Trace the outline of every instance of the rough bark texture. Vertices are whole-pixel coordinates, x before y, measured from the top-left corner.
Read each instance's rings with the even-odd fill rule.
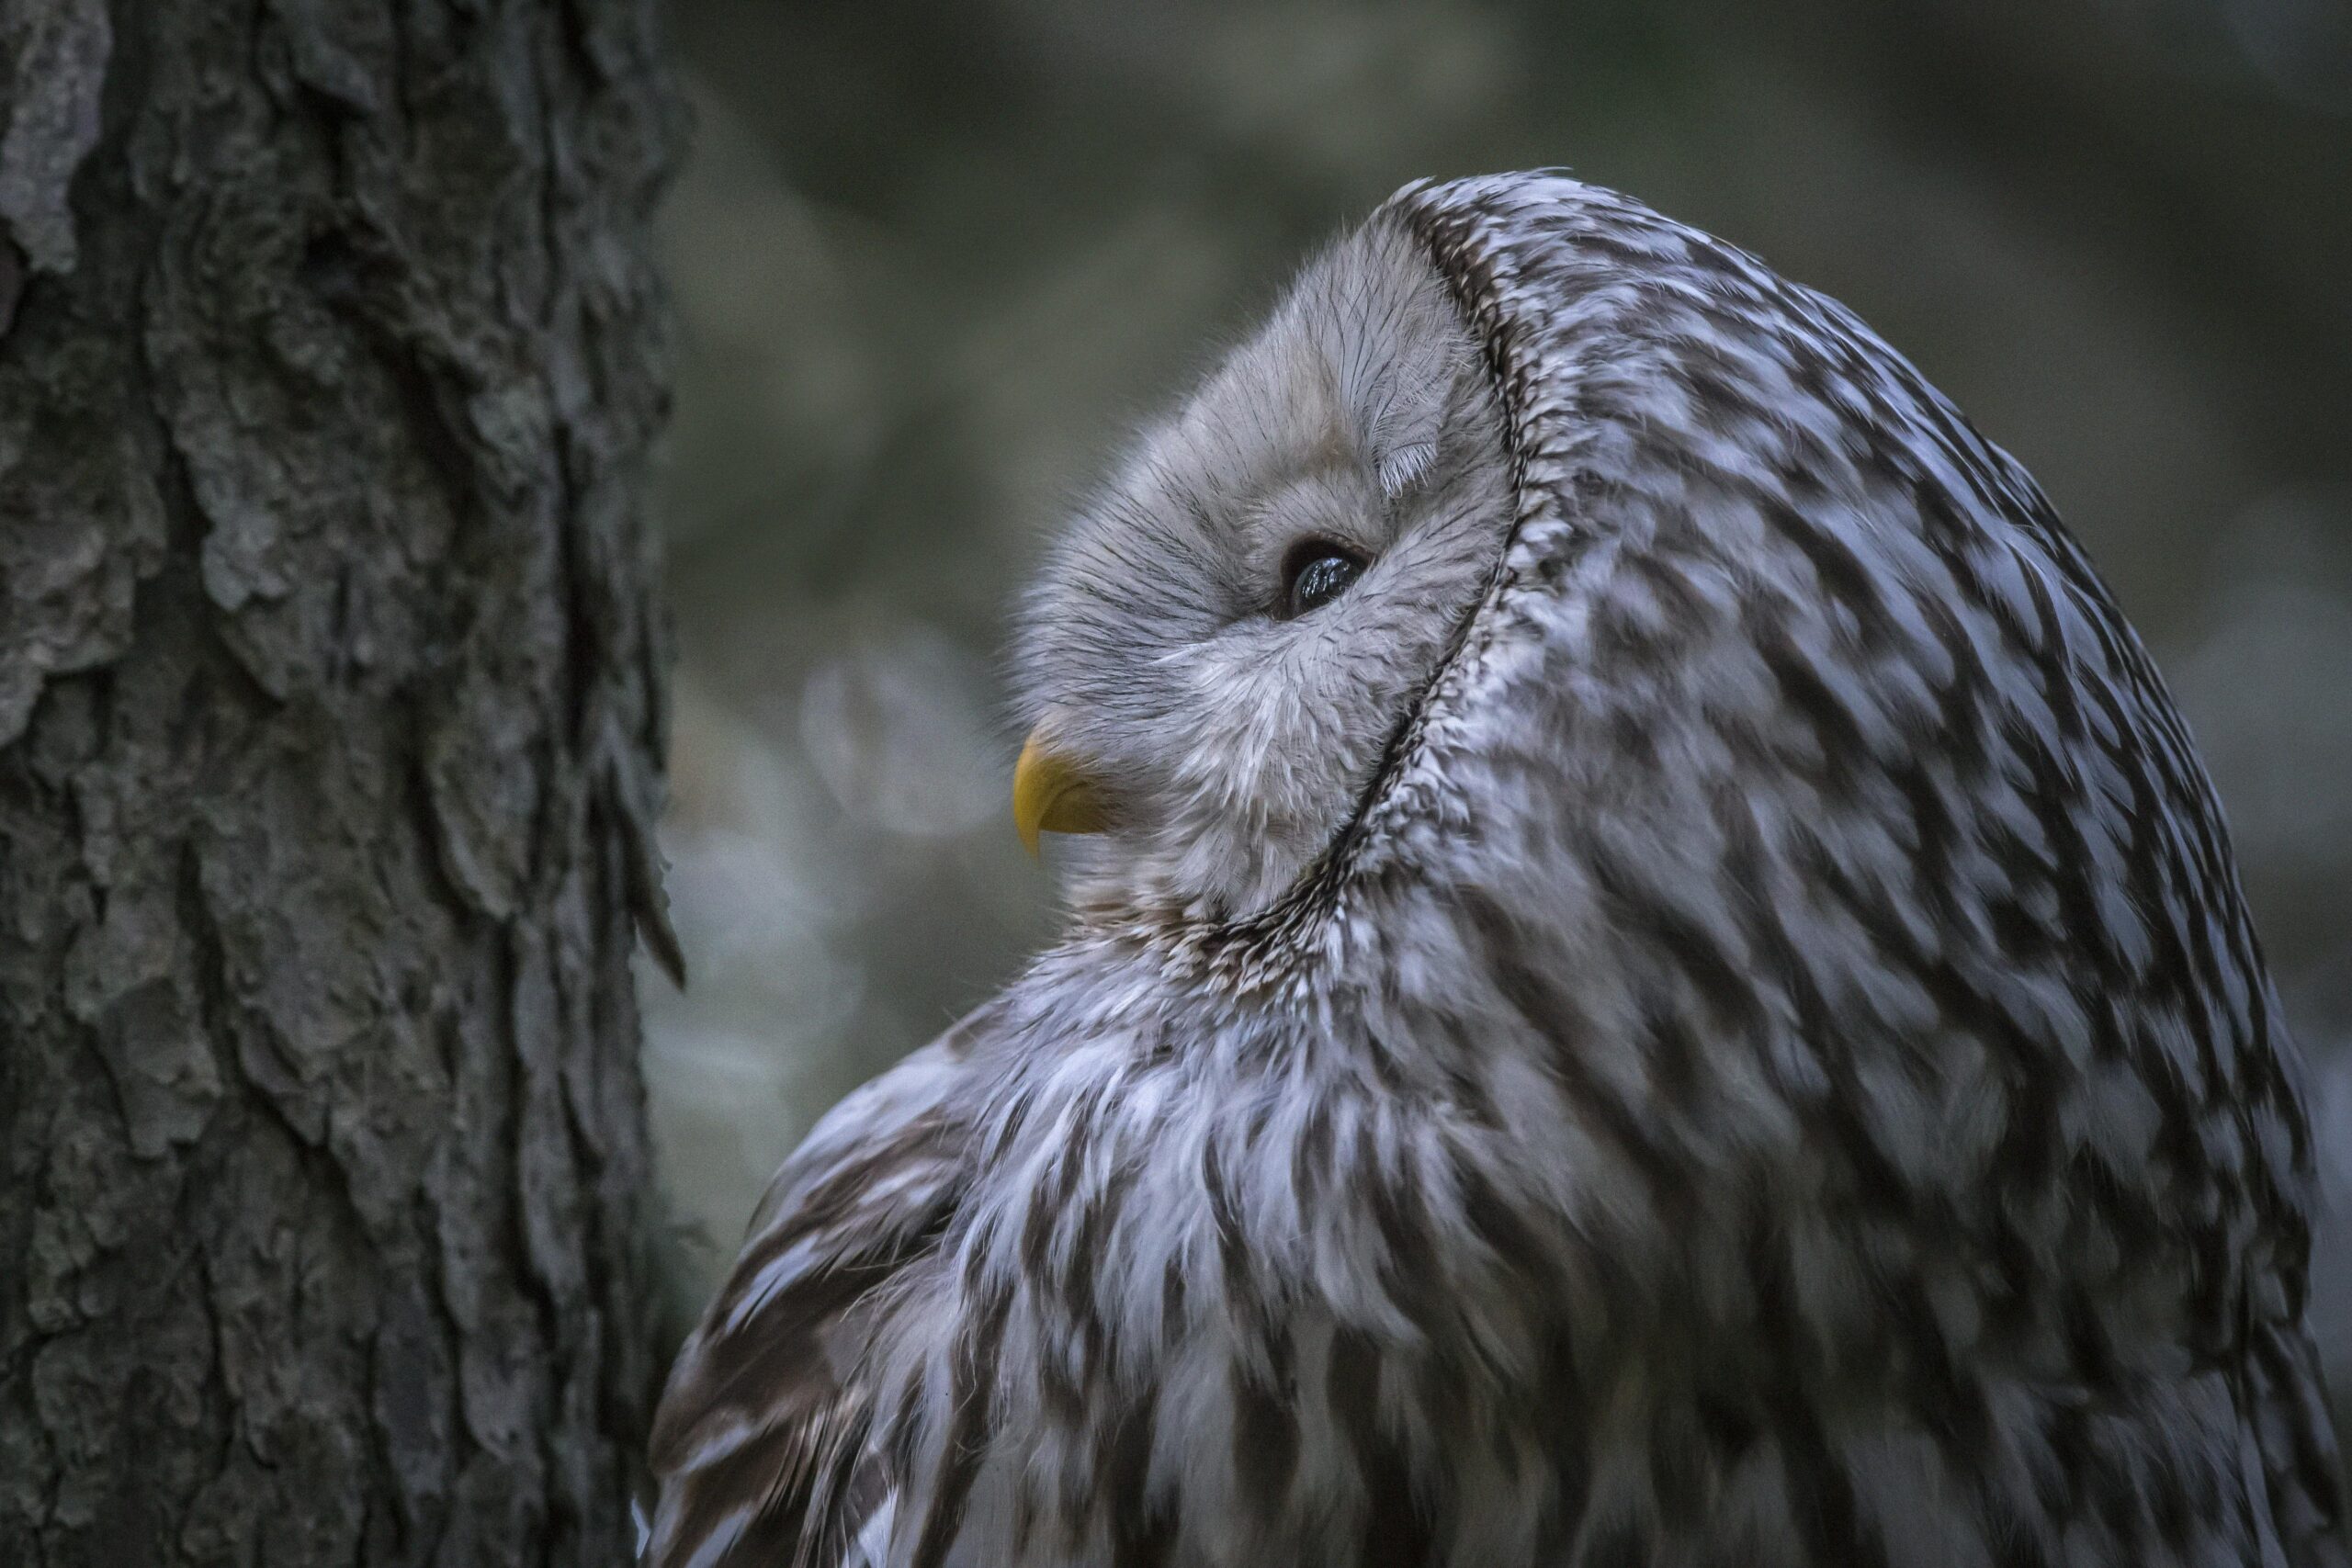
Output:
[[[649,840],[657,795],[662,655],[640,473],[665,398],[644,226],[675,125],[644,0],[0,0],[0,1564],[619,1563],[649,1370],[640,1233],[646,1166],[630,961],[633,917],[660,932]]]

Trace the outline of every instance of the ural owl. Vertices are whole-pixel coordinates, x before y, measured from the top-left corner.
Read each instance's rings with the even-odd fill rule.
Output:
[[[835,1110],[783,1168],[727,1283],[676,1364],[654,1433],[653,1562],[912,1568],[2343,1563],[2335,1456],[2303,1320],[2311,1154],[2295,1071],[2215,803],[2182,721],[2110,596],[2032,481],[1849,312],[1726,245],[1603,190],[1539,173],[1408,187],[1308,268],[1264,328],[1139,445],[1046,566],[1020,646],[1030,737],[1014,782],[1021,827],[1077,832],[1069,933],[1001,995]]]

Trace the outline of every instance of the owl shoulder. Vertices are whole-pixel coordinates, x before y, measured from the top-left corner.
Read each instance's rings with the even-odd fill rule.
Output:
[[[874,1390],[865,1354],[892,1290],[935,1251],[966,1189],[976,1044],[991,1022],[985,1008],[842,1100],[820,1122],[777,1173],[727,1279],[677,1356],[656,1415],[648,1456],[659,1494],[643,1559],[649,1565],[853,1562],[857,1542],[889,1501],[870,1442]]]

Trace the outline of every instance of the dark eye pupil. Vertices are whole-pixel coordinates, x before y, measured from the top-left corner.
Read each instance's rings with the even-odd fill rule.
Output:
[[[1362,574],[1365,564],[1351,554],[1329,545],[1316,545],[1301,550],[1295,558],[1289,570],[1288,609],[1291,615],[1304,615],[1340,596]]]

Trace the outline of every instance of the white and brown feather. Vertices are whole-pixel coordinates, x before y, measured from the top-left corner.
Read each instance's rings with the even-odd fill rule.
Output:
[[[1090,864],[1071,933],[970,1022],[843,1104],[786,1167],[736,1270],[674,1373],[656,1436],[655,1562],[1012,1568],[1668,1563],[2342,1565],[2341,1496],[2303,1314],[2311,1152],[2293,1064],[2210,786],[2148,657],[2033,482],[1850,314],[1719,243],[1593,186],[1539,174],[1408,188],[1274,335],[1310,367],[1360,339],[1333,300],[1406,299],[1397,236],[1455,312],[1443,330],[1416,317],[1366,386],[1474,346],[1479,395],[1436,391],[1437,434],[1383,428],[1348,381],[1297,427],[1390,543],[1425,548],[1449,589],[1409,610],[1372,573],[1363,612],[1399,649],[1321,766],[1269,741],[1234,762],[1280,784],[1283,845],[1249,853],[1250,819],[1171,806],[1217,716],[1164,715],[1165,772],[1126,734],[1139,826]],[[1096,653],[1140,610],[1102,560],[1205,557],[1265,523],[1219,520],[1256,482],[1182,470],[1270,461],[1233,434],[1158,445],[1159,476],[1109,502],[1111,547],[1058,581]],[[1172,702],[1154,666],[1090,676],[1094,701]],[[1171,521],[1132,504],[1143,493],[1191,496],[1207,520]],[[1334,658],[1370,658],[1336,618]]]
[[[887,1466],[872,1450],[873,1393],[863,1366],[910,1273],[933,1259],[970,1174],[971,1103],[981,1095],[974,1047],[989,1017],[985,1009],[835,1107],[777,1173],[731,1272],[675,1362],[650,1444],[650,1466],[663,1483],[648,1542],[648,1561],[669,1562],[850,1562],[864,1523],[888,1498]]]

